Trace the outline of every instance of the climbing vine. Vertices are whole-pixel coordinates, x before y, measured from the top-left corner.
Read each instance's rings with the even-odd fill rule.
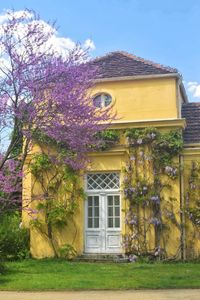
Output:
[[[179,175],[179,166],[177,158],[183,147],[182,135],[180,131],[160,132],[155,128],[146,128],[144,129],[128,129],[125,134],[129,146],[127,164],[124,170],[124,195],[128,202],[125,221],[128,228],[127,232],[124,237],[124,246],[128,254],[147,255],[153,258],[157,257],[161,259],[167,257],[167,232],[170,228],[170,223],[174,223],[179,231],[180,229],[180,224],[177,218],[177,212],[175,206],[176,199],[174,198],[173,187],[174,183]],[[177,255],[180,250],[178,244],[177,249]]]
[[[69,150],[66,144],[59,143],[46,135],[38,129],[34,129],[33,136],[36,143],[43,149],[42,152],[33,156],[29,166],[30,171],[34,178],[34,183],[32,187],[32,194],[33,206],[28,208],[31,216],[31,226],[40,232],[47,240],[50,244],[55,256],[60,256],[70,258],[76,255],[76,251],[73,246],[76,236],[77,231],[73,217],[77,210],[78,206],[78,199],[84,199],[85,195],[81,183],[81,179],[80,172],[75,170],[66,163],[65,157],[76,155]],[[119,142],[119,132],[114,130],[106,130],[96,134],[96,138],[99,142],[96,143],[95,148],[103,151],[109,149]],[[69,222],[73,223],[75,228],[75,234],[71,244],[60,244],[56,236],[56,231],[65,228],[69,225]],[[54,152],[55,150],[56,155],[48,153],[48,151]],[[34,191],[38,191],[35,196]]]
[[[73,217],[78,207],[78,201],[76,200],[84,197],[84,193],[80,183],[80,175],[70,167],[59,162],[58,159],[45,153],[39,153],[34,156],[30,164],[30,170],[35,179],[33,186],[32,199],[34,204],[33,209],[29,209],[32,217],[31,225],[45,237],[51,245],[55,256],[64,256],[71,257],[76,253],[73,247],[73,240],[71,245],[66,244],[60,245],[56,237],[56,231],[66,227],[70,221],[73,223]],[[40,190],[40,193],[34,194],[34,189],[36,184],[39,185],[36,191]]]
[[[99,133],[95,136],[99,141],[98,147],[94,149],[92,145],[91,150],[103,151],[111,149],[125,139],[127,154],[126,165],[123,170],[123,191],[126,202],[125,216],[126,232],[123,238],[123,244],[125,251],[130,257],[139,256],[147,256],[151,259],[174,259],[179,258],[182,250],[183,224],[181,217],[183,213],[194,228],[193,240],[199,232],[200,224],[200,166],[197,162],[193,162],[186,195],[186,206],[182,212],[176,190],[178,186],[183,171],[180,165],[179,157],[183,148],[182,132],[177,130],[163,131],[150,127],[138,129],[128,129],[122,132],[115,130],[108,130]],[[46,149],[59,148],[59,156],[53,156],[44,151],[34,156],[30,164],[30,170],[35,179],[35,184],[39,184],[40,195],[33,195],[34,206],[31,210],[32,218],[32,226],[43,234],[51,245],[55,255],[70,258],[76,255],[76,251],[73,246],[77,232],[74,220],[74,215],[78,208],[78,199],[84,199],[85,195],[82,187],[80,173],[74,170],[63,161],[62,155],[75,155],[69,153],[66,145],[60,143],[55,145],[55,141],[45,136],[40,132],[36,132],[35,141]],[[67,227],[70,223],[74,224],[75,230],[74,238],[70,244],[60,244],[56,236],[56,231]],[[170,244],[173,239],[173,255],[170,254]]]
[[[113,130],[109,129],[111,130],[105,130],[97,133],[96,136],[97,141],[98,139],[97,148],[95,149],[103,151],[108,150],[118,144],[120,139],[120,132],[117,130]]]
[[[185,207],[186,225],[187,245],[186,250],[187,248],[187,255],[193,258],[197,257],[199,253],[195,253],[195,248],[194,244],[199,241],[200,237],[200,166],[199,162],[195,161],[193,161],[191,166],[190,173],[188,177],[188,187],[186,192]],[[188,235],[187,232],[191,232]]]

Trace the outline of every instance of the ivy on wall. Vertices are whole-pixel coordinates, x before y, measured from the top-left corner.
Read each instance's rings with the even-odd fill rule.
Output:
[[[185,209],[186,223],[186,230],[190,231],[192,233],[188,236],[187,234],[187,252],[189,253],[190,257],[195,258],[198,254],[193,250],[195,249],[194,245],[196,241],[199,241],[200,237],[200,163],[196,161],[193,161],[188,179],[188,187],[186,193]]]
[[[103,130],[105,131],[98,132],[96,135],[96,137],[98,141],[97,145],[97,149],[95,150],[105,151],[110,149],[119,143],[120,139],[120,132],[117,130]]]
[[[128,254],[133,254],[141,256],[150,256],[154,258],[158,257],[160,259],[167,257],[167,237],[169,237],[170,223],[174,224],[180,231],[180,223],[177,217],[179,213],[176,208],[176,200],[173,195],[173,185],[179,175],[179,165],[176,159],[183,147],[182,135],[180,131],[160,132],[155,128],[147,128],[143,129],[128,129],[125,133],[129,147],[127,165],[124,171],[124,195],[128,202],[128,211],[126,211],[126,223],[129,231],[125,234],[123,244]],[[178,245],[177,250],[177,257],[180,249]]]
[[[30,208],[30,213],[32,217],[31,226],[40,232],[48,241],[51,245],[55,257],[60,256],[70,258],[72,257],[77,253],[73,247],[73,243],[76,237],[76,226],[73,219],[74,214],[77,210],[78,206],[78,199],[85,197],[84,192],[80,182],[80,177],[78,173],[68,166],[60,163],[56,157],[52,157],[45,153],[39,153],[34,156],[29,166],[31,172],[35,179],[32,189],[32,199],[34,202],[33,209]],[[56,237],[56,230],[65,229],[69,222],[73,222],[75,229],[75,235],[71,244],[66,244],[60,245]],[[39,189],[42,193],[34,195],[35,185],[39,183]]]
[[[130,257],[139,256],[147,256],[152,259],[172,259],[180,257],[182,238],[181,234],[177,235],[181,237],[176,243],[177,252],[173,257],[169,257],[168,252],[168,242],[171,232],[175,228],[180,233],[183,225],[180,218],[180,206],[176,206],[180,199],[176,199],[177,192],[173,189],[179,184],[181,170],[178,158],[183,148],[183,141],[181,131],[175,130],[160,132],[158,129],[149,127],[140,129],[128,129],[123,132],[116,130],[107,130],[97,134],[96,138],[100,141],[98,151],[106,151],[119,144],[122,134],[126,140],[127,148],[127,162],[126,166],[123,170],[124,176],[123,189],[124,197],[127,203],[125,213],[126,233],[123,237],[123,244],[125,251]],[[58,158],[43,152],[34,156],[30,164],[30,169],[35,179],[35,184],[39,183],[41,191],[41,195],[35,195],[35,199],[39,200],[32,210],[32,226],[41,232],[50,242],[55,255],[70,258],[77,254],[73,246],[76,236],[76,229],[74,239],[71,244],[59,245],[54,233],[61,228],[66,228],[70,222],[74,222],[73,218],[78,208],[78,203],[77,199],[84,199],[85,195],[81,185],[79,173],[66,165]],[[188,219],[198,231],[200,227],[200,167],[197,163],[193,163],[189,180],[189,185],[186,202],[194,204],[188,204],[185,212]],[[45,136],[40,132],[35,133],[35,141],[46,148],[54,146],[58,147],[60,153],[66,155],[67,149],[66,145],[55,145],[55,141]]]

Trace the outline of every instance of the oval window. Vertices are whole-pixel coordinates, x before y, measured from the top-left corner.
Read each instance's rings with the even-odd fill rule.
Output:
[[[100,108],[102,108],[106,107],[110,105],[112,101],[112,97],[109,94],[103,93],[101,94],[100,94],[94,97],[93,102],[94,106]]]

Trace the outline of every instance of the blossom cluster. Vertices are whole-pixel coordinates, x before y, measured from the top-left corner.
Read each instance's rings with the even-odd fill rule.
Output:
[[[158,226],[162,224],[162,220],[161,222],[160,218],[154,217],[153,216],[150,220],[150,224],[152,224],[156,226]]]
[[[174,167],[168,166],[166,166],[164,170],[165,174],[172,178],[176,178],[178,174],[178,169]]]
[[[138,224],[138,216],[132,212],[130,211],[126,214],[125,223],[125,224],[133,226],[137,226]]]
[[[132,137],[131,134],[128,138],[128,141],[129,145],[133,145],[138,146],[136,145],[140,146],[140,145],[148,143],[153,141],[156,137],[156,133],[152,132],[148,132],[150,133],[143,134],[142,133],[140,137]]]
[[[134,186],[126,187],[124,190],[124,192],[126,199],[132,200],[137,198],[136,197],[146,196],[148,194],[149,188],[148,186],[144,184],[144,185],[139,182]]]
[[[159,204],[160,202],[160,196],[158,195],[151,195],[153,196],[149,196],[151,197],[149,198],[152,203]]]

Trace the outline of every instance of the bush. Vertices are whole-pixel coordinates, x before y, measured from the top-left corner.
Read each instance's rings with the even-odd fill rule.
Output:
[[[4,274],[6,272],[6,268],[4,263],[2,262],[0,262],[0,275]]]
[[[1,259],[6,260],[14,260],[23,259],[29,257],[29,233],[27,229],[23,228],[20,227],[20,221],[21,223],[19,211],[14,213],[6,214],[4,216],[0,216],[0,255]]]

